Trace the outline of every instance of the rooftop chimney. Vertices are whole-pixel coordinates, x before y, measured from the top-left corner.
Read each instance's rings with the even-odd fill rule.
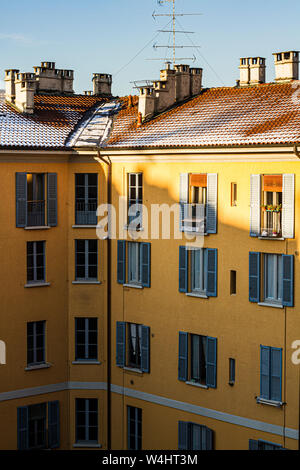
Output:
[[[5,70],[5,80],[4,78],[5,84],[5,94],[6,100],[14,104],[15,100],[15,82],[16,74],[20,71],[16,69],[8,69],[10,70]]]
[[[299,80],[299,51],[290,51],[288,52],[274,53],[275,65],[275,82],[280,83],[288,82],[294,80]]]
[[[241,87],[257,85],[265,82],[266,72],[265,58],[259,57],[254,57],[250,58],[240,58],[240,84]]]
[[[93,93],[94,95],[98,95],[111,96],[112,76],[108,74],[106,74],[94,73],[93,76],[92,80],[93,84]]]
[[[189,65],[175,65],[173,70],[168,63],[166,68],[160,71],[160,80],[154,81],[153,85],[149,85],[140,87],[139,105],[138,109],[144,119],[152,116],[157,113],[162,112],[177,103],[179,103],[198,94],[200,94],[202,86],[202,68],[190,68]]]
[[[58,93],[70,94],[74,93],[73,88],[74,72],[71,70],[55,69],[55,62],[41,62],[41,66],[34,67],[34,72],[36,76],[37,88],[38,93],[47,93],[60,94]]]
[[[35,75],[32,73],[17,73],[15,80],[15,105],[20,111],[24,113],[31,114],[34,112],[34,97],[36,89]]]

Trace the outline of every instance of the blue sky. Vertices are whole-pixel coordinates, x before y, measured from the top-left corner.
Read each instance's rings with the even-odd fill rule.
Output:
[[[37,65],[43,60],[55,61],[58,68],[69,68],[75,70],[75,89],[78,93],[91,88],[92,72],[112,73],[113,77],[113,94],[120,95],[134,93],[131,82],[137,79],[156,79],[164,62],[145,60],[167,56],[164,49],[153,50],[153,44],[168,44],[169,34],[161,34],[154,41],[150,41],[169,20],[166,16],[153,21],[152,14],[154,10],[158,13],[168,13],[171,5],[160,7],[155,0],[16,0],[9,2],[0,0],[1,8],[0,45],[0,80],[4,75],[4,69],[9,68],[17,68],[24,72],[32,71],[32,66]],[[300,49],[299,26],[300,2],[296,0],[226,0],[176,0],[178,12],[202,13],[202,16],[179,18],[181,24],[187,31],[196,31],[190,37],[194,44],[201,46],[200,50],[187,49],[179,52],[180,56],[189,57],[195,54],[198,60],[192,65],[204,68],[204,86],[234,85],[238,75],[239,56],[262,56],[267,58],[267,80],[272,81],[274,77],[273,52]],[[180,38],[183,44],[191,45],[183,33]],[[133,60],[136,54],[149,42],[148,46]],[[4,83],[0,81],[0,89]]]

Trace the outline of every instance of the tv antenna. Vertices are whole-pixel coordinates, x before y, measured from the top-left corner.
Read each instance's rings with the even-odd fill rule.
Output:
[[[188,31],[176,30],[176,17],[189,16],[199,16],[203,14],[199,13],[176,13],[176,0],[157,0],[157,3],[161,6],[168,2],[173,4],[172,7],[172,12],[168,14],[159,14],[154,11],[152,15],[153,19],[157,17],[167,16],[172,18],[172,30],[159,30],[159,32],[166,33],[173,33],[173,42],[172,46],[168,45],[157,45],[156,42],[153,46],[154,49],[161,48],[173,49],[173,67],[178,60],[193,60],[194,63],[196,59],[195,55],[193,55],[193,58],[189,57],[180,57],[176,58],[176,49],[191,48],[196,48],[201,46],[191,46],[177,45],[176,40],[176,34],[181,33],[190,34],[194,34],[194,32]],[[148,59],[151,60],[166,60],[161,58],[159,59]]]

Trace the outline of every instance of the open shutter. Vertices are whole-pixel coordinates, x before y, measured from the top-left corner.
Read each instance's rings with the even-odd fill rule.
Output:
[[[218,174],[207,174],[207,201],[206,224],[206,233],[217,233],[217,188]]]
[[[125,366],[126,344],[126,323],[124,322],[117,322],[116,327],[116,365],[120,367],[124,367]]]
[[[260,350],[260,396],[261,398],[270,399],[270,347],[264,346],[261,345]]]
[[[254,237],[258,237],[260,234],[261,206],[260,208],[261,200],[261,175],[251,175],[250,186],[250,236]]]
[[[181,382],[182,381],[186,382],[188,378],[188,333],[184,332],[179,332],[179,346],[178,367],[178,378]]]
[[[178,450],[189,450],[188,441],[188,433],[189,423],[187,422],[179,421],[178,424]]]
[[[294,185],[295,187],[295,179],[294,174],[283,174],[283,185],[282,218],[282,236],[285,238],[294,238],[294,208],[295,190]]]
[[[180,176],[180,231],[184,231],[183,221],[184,217],[184,204],[188,204],[189,198],[189,173],[181,173]]]
[[[294,255],[283,255],[283,280],[282,278],[283,285],[282,289],[283,295],[283,302],[282,302],[284,306],[293,307],[294,303],[294,298],[293,300],[294,294]]]
[[[121,240],[118,241],[117,250],[117,282],[123,285],[126,281],[126,242]]]
[[[28,419],[28,407],[24,406],[26,407],[18,407],[17,410],[17,427],[18,437],[17,441],[18,445],[18,450],[24,450],[28,449],[29,445],[28,438],[29,438]]]
[[[216,388],[217,382],[217,338],[207,337],[206,352],[206,384],[207,386],[212,388]]]
[[[255,440],[250,439],[249,442],[249,450],[258,450],[258,442],[259,441]]]
[[[52,448],[56,448],[60,447],[60,422],[59,405],[59,401],[51,401],[53,402],[48,402],[48,447],[54,449]]]
[[[16,227],[25,227],[27,224],[27,173],[16,173]]]
[[[276,401],[281,402],[282,398],[282,392],[281,394],[282,386],[282,349],[276,348],[271,348],[270,355],[271,365],[270,370],[271,380],[270,378],[271,388],[271,394],[270,399]]]
[[[47,176],[48,183],[47,184],[47,206],[48,220],[47,222],[49,226],[57,226],[57,174],[55,173],[49,173]]]
[[[179,249],[179,292],[187,293],[188,291],[188,251],[185,246],[180,246]]]
[[[149,243],[141,243],[140,250],[141,248],[141,253],[140,257],[141,261],[141,267],[142,285],[149,288],[150,286],[151,270],[151,244]]]
[[[147,326],[142,325],[141,342],[141,370],[144,372],[149,373],[150,371],[150,328]]]
[[[207,278],[207,296],[210,297],[216,297],[217,295],[217,249],[208,249],[206,250],[207,256],[207,274],[206,272]]]
[[[249,255],[249,301],[254,303],[258,303],[260,300],[260,253],[254,252],[250,252]]]
[[[202,429],[202,434],[205,434],[205,447],[202,448],[202,450],[213,450],[213,432],[210,428],[206,427],[204,427],[203,431]]]

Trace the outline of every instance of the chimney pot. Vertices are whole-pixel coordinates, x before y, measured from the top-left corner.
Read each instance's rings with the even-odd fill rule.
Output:
[[[294,80],[299,80],[299,51],[289,51],[287,52],[282,52],[273,54],[275,62],[275,82],[280,83],[288,82]]]

